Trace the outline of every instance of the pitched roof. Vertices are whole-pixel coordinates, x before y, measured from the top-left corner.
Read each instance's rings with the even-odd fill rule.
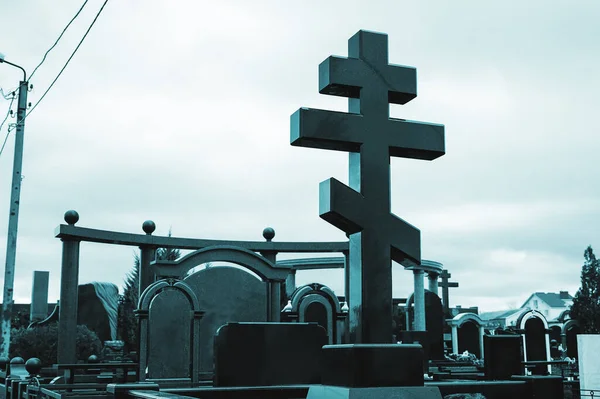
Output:
[[[561,295],[558,293],[549,293],[537,292],[532,295],[535,295],[547,304],[552,307],[566,307],[569,305],[564,300],[571,300],[574,298],[568,294],[568,298],[561,298]]]
[[[487,312],[482,313],[479,315],[482,320],[491,320],[504,319],[510,316],[522,311],[524,309],[513,309],[509,310],[503,310],[499,311]]]

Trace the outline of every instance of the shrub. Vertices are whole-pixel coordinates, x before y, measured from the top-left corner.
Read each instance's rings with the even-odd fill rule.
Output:
[[[29,328],[12,329],[11,334],[10,357],[20,356],[26,360],[33,357],[39,358],[44,366],[48,366],[57,363],[58,325],[56,322],[48,325]],[[76,348],[76,352],[78,360],[86,360],[92,354],[99,355],[103,346],[96,333],[90,330],[87,326],[77,325]]]

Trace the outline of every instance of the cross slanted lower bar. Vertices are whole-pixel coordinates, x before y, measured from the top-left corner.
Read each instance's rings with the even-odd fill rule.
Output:
[[[348,40],[349,58],[330,56],[319,67],[319,93],[349,98],[349,113],[302,108],[291,116],[291,145],[349,152],[349,187],[333,178],[320,184],[320,217],[349,234],[350,239],[349,264],[345,271],[349,274],[350,340],[355,343],[392,343],[392,289],[391,260],[412,267],[421,263],[420,233],[418,229],[391,213],[390,156],[427,160],[435,159],[445,154],[443,125],[389,118],[389,103],[404,104],[416,97],[416,68],[388,64],[388,35],[361,30]]]

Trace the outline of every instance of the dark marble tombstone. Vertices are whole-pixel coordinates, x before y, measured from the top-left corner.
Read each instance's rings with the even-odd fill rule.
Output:
[[[314,322],[323,327],[327,332],[328,326],[328,317],[327,310],[323,304],[319,302],[311,302],[307,307],[305,311],[305,322]],[[329,332],[326,333],[329,334]]]
[[[580,332],[580,329],[578,325],[573,325],[567,329],[566,334],[567,356],[571,358],[578,358],[577,340],[577,336]]]
[[[91,283],[78,286],[78,308],[77,325],[86,325],[90,330],[94,331],[102,342],[116,339],[117,308],[118,306],[118,286],[108,283]]]
[[[432,292],[426,290],[425,295],[425,308],[426,328],[428,337],[429,353],[429,360],[440,360],[444,359],[444,326],[445,322],[443,305],[439,296]]]
[[[556,325],[551,327],[550,328],[550,337],[549,337],[551,341],[554,340],[559,343],[561,342],[561,336],[562,330],[561,332],[561,327]]]
[[[458,329],[458,352],[462,353],[467,350],[469,353],[474,354],[477,358],[481,358],[480,344],[479,339],[479,326],[475,322],[471,321],[467,321],[462,324]]]
[[[521,363],[523,358],[522,351],[522,341],[520,335],[484,335],[484,367],[486,380],[509,380],[511,376],[523,374],[523,367]]]
[[[543,321],[536,317],[532,317],[525,322],[525,341],[526,357],[527,361],[540,361],[547,360],[546,339],[546,330]],[[536,372],[536,368],[532,372]],[[541,369],[537,372],[542,372]]]
[[[214,338],[218,329],[225,324],[232,322],[266,322],[268,317],[267,302],[267,284],[244,270],[232,267],[217,266],[201,270],[185,278],[184,282],[190,286],[198,298],[200,309],[206,312],[200,322],[200,341],[199,345],[200,357],[200,372],[203,377],[209,377],[213,371],[213,356]]]
[[[141,381],[167,382],[180,381],[193,384],[199,383],[199,322],[203,314],[199,306],[197,297],[190,287],[182,281],[173,279],[162,279],[148,286],[143,292],[139,301],[139,307],[136,311],[139,323],[139,340],[138,375]]]
[[[316,384],[320,383],[322,352],[322,347],[327,344],[327,335],[324,329],[319,325],[306,323],[230,323],[219,328],[214,341],[215,386],[262,386],[285,385]]]
[[[190,345],[191,339],[190,335],[192,330],[190,315],[193,310],[188,300],[181,291],[167,290],[161,292],[152,299],[148,314],[148,379],[191,378],[189,363],[185,359],[190,359]]]
[[[282,313],[287,314],[286,320],[304,322],[313,322],[318,324],[326,330],[328,335],[329,344],[342,343],[344,320],[347,314],[342,312],[339,300],[331,289],[319,283],[312,283],[298,288],[294,292],[291,297],[289,308]]]

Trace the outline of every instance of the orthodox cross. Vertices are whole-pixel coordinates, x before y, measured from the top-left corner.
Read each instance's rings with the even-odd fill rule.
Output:
[[[416,68],[388,64],[388,35],[361,30],[348,40],[348,58],[331,56],[319,65],[319,93],[349,98],[349,113],[303,108],[291,115],[291,145],[297,146],[349,152],[349,187],[332,177],[320,184],[319,204],[320,217],[342,230],[350,237],[349,261],[345,271],[349,282],[349,323],[351,342],[356,343],[392,343],[392,283],[391,264],[393,260],[405,266],[420,265],[420,230],[391,213],[390,178],[390,156],[427,160],[432,160],[444,155],[444,125],[389,118],[389,103],[404,104],[416,97]]]
[[[449,288],[455,288],[459,287],[459,282],[450,282],[449,279],[451,278],[451,274],[445,268],[440,275],[441,281],[438,286],[442,288],[442,300],[445,312],[448,316],[450,311],[449,300]]]

